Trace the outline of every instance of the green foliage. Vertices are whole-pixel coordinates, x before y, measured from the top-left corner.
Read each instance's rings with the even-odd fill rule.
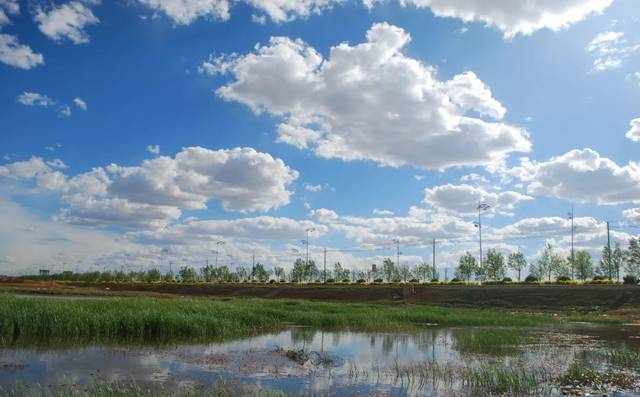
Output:
[[[462,329],[454,334],[455,340],[455,348],[462,353],[489,354],[502,354],[515,352],[519,346],[525,343],[527,336],[522,330],[513,328],[505,329],[478,330],[474,329]]]
[[[297,282],[310,282],[314,280],[318,275],[318,271],[314,261],[310,260],[307,262],[299,258],[294,262],[294,266],[290,274],[292,281]]]
[[[336,280],[341,280],[348,279],[350,276],[350,271],[342,266],[340,262],[336,262],[334,265],[333,275]]]
[[[415,271],[415,274],[419,280],[427,281],[430,280],[439,280],[439,273],[436,267],[432,265],[423,262],[418,264]]]
[[[529,326],[555,322],[554,318],[548,315],[508,314],[499,310],[459,309],[414,305],[407,307],[396,305],[335,303],[283,300],[239,299],[221,301],[210,299],[189,298],[177,299],[137,298],[84,299],[80,300],[42,299],[0,295],[0,342],[13,343],[21,340],[38,339],[48,340],[57,339],[68,341],[133,341],[151,343],[184,338],[222,338],[248,335],[260,331],[276,329],[285,323],[326,328],[373,330],[389,330],[405,328],[427,323],[436,323],[442,325],[476,325]]]
[[[470,281],[471,277],[476,273],[477,269],[477,265],[475,257],[468,252],[459,259],[458,265],[455,271],[455,277],[461,280]]]
[[[499,280],[504,278],[506,272],[506,268],[503,254],[494,249],[489,249],[487,253],[487,257],[483,265],[483,273],[486,279],[493,280]]]
[[[631,238],[629,242],[629,247],[626,255],[625,268],[625,272],[630,275],[640,279],[640,239]]]
[[[507,264],[508,268],[518,273],[518,282],[522,281],[521,280],[521,275],[522,271],[526,269],[527,265],[527,260],[522,252],[518,251],[510,254],[508,258]]]
[[[183,282],[194,282],[196,279],[197,275],[195,270],[191,267],[187,266],[184,266],[180,268],[179,273],[180,280]]]
[[[594,272],[593,261],[591,256],[588,252],[583,250],[579,250],[574,253],[574,258],[573,262],[575,274],[580,280],[584,281],[594,276]]]
[[[262,282],[266,282],[269,278],[269,274],[270,274],[264,267],[261,263],[256,263],[252,270],[251,277],[254,281],[255,280]]]
[[[384,277],[387,282],[389,282],[396,278],[397,272],[397,270],[394,263],[393,262],[390,258],[384,258],[382,265],[382,270]]]

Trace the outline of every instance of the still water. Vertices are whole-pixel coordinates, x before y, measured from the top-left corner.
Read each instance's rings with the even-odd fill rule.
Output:
[[[200,390],[215,386],[221,382],[232,382],[262,390],[273,390],[289,395],[369,395],[392,396],[486,395],[495,393],[485,389],[472,388],[461,374],[464,368],[481,368],[494,364],[507,368],[540,369],[539,375],[549,383],[535,394],[561,395],[560,387],[552,380],[565,372],[572,362],[587,357],[591,352],[622,345],[637,350],[637,327],[612,330],[593,326],[577,326],[559,329],[530,329],[528,342],[509,351],[489,352],[462,349],[460,341],[462,333],[486,332],[489,328],[427,328],[419,332],[403,333],[328,332],[302,327],[294,327],[278,332],[230,342],[201,345],[186,345],[155,347],[88,346],[68,348],[0,348],[0,390],[12,390],[12,394],[20,394],[36,385],[43,390],[55,390],[88,385],[98,382],[134,382],[141,385],[161,385],[163,389],[177,394],[186,390]],[[633,389],[623,392],[610,391],[611,395],[634,396]],[[24,391],[16,392],[15,384],[28,386]]]

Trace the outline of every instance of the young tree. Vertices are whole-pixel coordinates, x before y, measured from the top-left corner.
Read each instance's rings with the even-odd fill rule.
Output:
[[[468,252],[459,258],[458,266],[457,267],[455,273],[456,278],[463,280],[470,281],[471,277],[476,273],[476,267],[477,269],[476,261],[475,257]]]
[[[615,272],[613,263],[613,259],[612,250],[610,250],[609,246],[605,245],[602,250],[601,261],[600,259],[599,265],[597,271],[598,275],[603,276],[610,279],[613,279]]]
[[[384,275],[385,280],[388,282],[392,281],[396,276],[397,271],[393,262],[390,258],[384,258],[382,266],[382,271]]]
[[[561,278],[566,278],[570,279],[572,273],[571,266],[570,262],[560,255],[555,253],[551,258],[551,266],[552,272],[556,279]]]
[[[212,282],[215,278],[217,271],[214,267],[210,265],[207,265],[200,269],[200,272],[202,276],[205,280],[207,282]]]
[[[406,265],[401,265],[398,270],[398,275],[402,280],[402,281],[406,283],[411,277],[412,275],[410,268]]]
[[[144,278],[145,282],[155,282],[160,281],[162,276],[159,270],[155,269],[150,269],[152,270],[149,270],[145,273]]]
[[[518,274],[518,282],[522,281],[521,280],[521,274],[523,270],[527,267],[527,262],[525,257],[523,253],[518,251],[510,254],[508,258],[508,264],[507,266]]]
[[[540,256],[537,261],[536,266],[531,269],[530,273],[536,276],[542,280],[544,277],[548,277],[548,280],[551,281],[554,270],[555,265],[556,265],[554,257],[557,255],[554,252],[553,246],[550,244],[546,244],[545,248]]]
[[[428,281],[438,279],[439,275],[437,269],[431,265],[423,262],[418,264],[415,271],[417,278],[424,281]]]
[[[291,281],[296,282],[301,282],[305,281],[305,263],[302,259],[298,258],[294,263],[294,264],[293,268],[290,273]]]
[[[333,270],[335,280],[337,281],[341,281],[349,278],[350,272],[348,269],[342,267],[341,263],[337,261],[334,265],[334,272]]]
[[[251,278],[258,281],[262,282],[266,282],[269,278],[269,273],[264,267],[261,263],[256,263],[252,271]]]
[[[241,281],[246,281],[248,277],[248,273],[247,269],[243,266],[239,266],[236,270],[236,277],[238,281],[243,282]]]
[[[279,266],[276,266],[274,269],[274,273],[275,277],[279,280],[284,280],[286,277],[286,273],[284,268]]]
[[[196,272],[192,267],[186,266],[184,266],[180,268],[179,273],[180,279],[184,282],[194,282],[197,276]]]
[[[629,247],[626,255],[625,266],[625,272],[630,275],[640,279],[640,239],[631,238],[629,242]]]
[[[505,268],[504,255],[495,249],[489,249],[487,253],[487,257],[484,264],[484,274],[488,279],[493,280],[500,280],[504,278],[506,269]]]
[[[586,251],[580,250],[575,252],[574,257],[574,261],[575,273],[583,282],[587,279],[592,278],[594,273],[593,262],[591,255]]]
[[[613,269],[615,276],[618,281],[620,280],[620,271],[624,263],[625,252],[617,241],[615,247],[612,254],[612,263]]]

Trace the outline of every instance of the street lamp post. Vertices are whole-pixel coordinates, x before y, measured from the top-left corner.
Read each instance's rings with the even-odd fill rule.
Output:
[[[575,259],[574,252],[574,230],[575,232],[574,223],[574,208],[572,204],[571,209],[571,211],[567,214],[568,218],[571,222],[571,260],[570,258],[571,264],[571,273],[572,279],[574,276]]]
[[[478,215],[478,221],[473,224],[478,228],[479,234],[479,245],[480,257],[479,264],[481,269],[482,269],[483,263],[483,259],[482,236],[482,229],[481,216],[482,212],[487,210],[492,207],[489,204],[480,202],[477,207]]]
[[[309,261],[309,233],[312,232],[316,230],[314,227],[311,227],[306,229],[306,241],[305,246],[306,244],[306,262],[308,265]]]
[[[219,249],[217,249],[214,251],[216,256],[215,257],[215,265],[217,268],[218,264],[218,261]],[[216,246],[219,247],[225,244],[225,241],[220,240],[216,242]]]

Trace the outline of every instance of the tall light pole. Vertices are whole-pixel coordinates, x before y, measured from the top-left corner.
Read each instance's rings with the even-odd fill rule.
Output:
[[[399,245],[400,247],[400,242],[399,238],[396,238],[391,241],[396,245],[397,263],[396,261],[398,269],[400,268],[400,263],[399,258],[400,254],[400,250]]]
[[[479,263],[481,269],[483,265],[483,260],[482,237],[482,229],[481,216],[482,212],[487,210],[492,207],[489,204],[480,202],[477,207],[478,215],[478,220],[474,225],[478,228],[479,232],[479,244],[480,258]]]
[[[572,203],[571,207],[571,211],[567,214],[568,218],[571,222],[571,260],[570,258],[571,264],[571,271],[572,279],[574,276],[574,269],[575,265],[574,258],[575,260],[574,251],[574,230],[575,232],[574,223],[574,207]]]
[[[305,242],[306,248],[306,263],[309,264],[309,233],[314,231],[317,230],[313,227],[311,227],[306,229],[306,244]]]
[[[218,262],[219,248],[218,248],[214,251],[215,253],[215,264],[216,268],[218,266]],[[219,247],[225,244],[225,241],[220,240],[216,242],[216,247]]]

